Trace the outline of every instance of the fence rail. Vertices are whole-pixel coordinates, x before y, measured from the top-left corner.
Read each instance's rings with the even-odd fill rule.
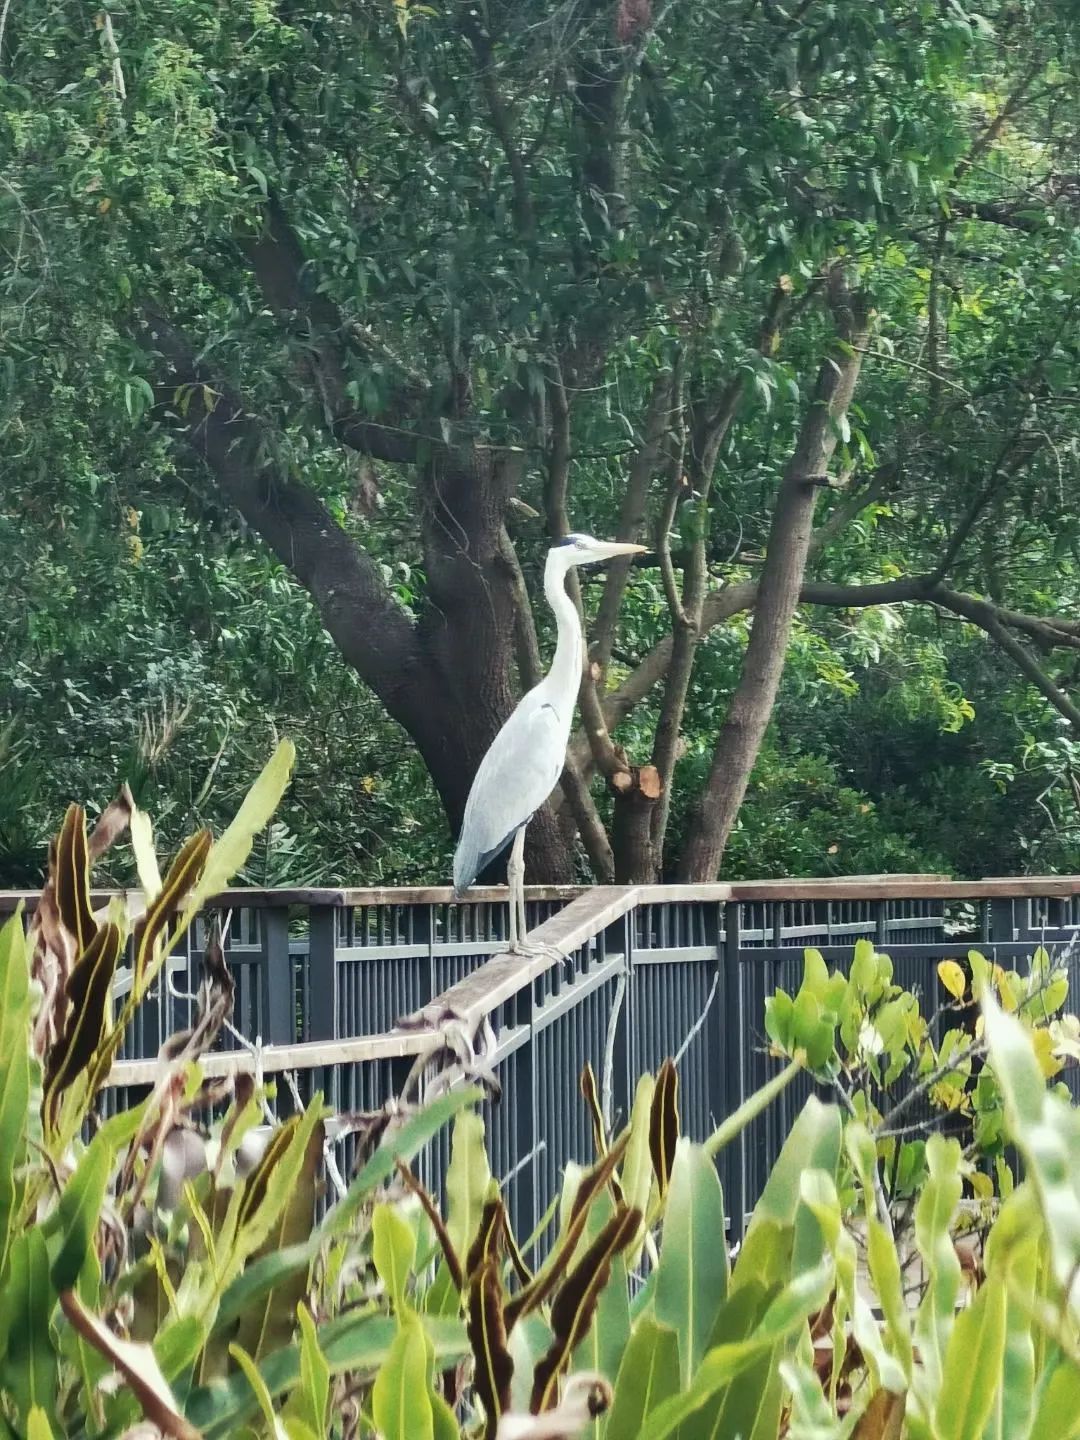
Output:
[[[235,1029],[203,1063],[209,1077],[258,1066],[265,1076],[289,1077],[277,1100],[283,1110],[320,1092],[338,1113],[379,1109],[419,1058],[437,1046],[450,1024],[471,1033],[486,1027],[494,1046],[487,1060],[501,1081],[502,1099],[486,1107],[494,1172],[502,1178],[518,1235],[531,1234],[544,1214],[567,1162],[592,1158],[591,1122],[575,1083],[587,1060],[602,1078],[614,1122],[628,1115],[637,1075],[678,1054],[684,1128],[701,1139],[776,1069],[763,1050],[764,997],[777,987],[798,988],[803,947],[814,944],[833,965],[846,963],[857,939],[867,937],[892,956],[898,982],[935,995],[937,962],[979,946],[997,961],[1022,962],[1039,945],[1062,948],[1080,932],[1080,877],[1024,877],[955,882],[941,876],[891,876],[836,880],[764,881],[721,885],[529,889],[529,940],[544,949],[534,957],[508,956],[506,891],[477,889],[461,902],[447,889],[369,890],[349,889],[233,890],[209,907],[225,918],[225,953],[236,983]],[[122,1108],[150,1085],[161,1040],[190,1024],[206,933],[201,919],[142,1006],[110,1078],[109,1109]],[[810,1084],[800,1080],[719,1160],[734,1232],[739,1232]],[[447,1158],[443,1140],[423,1162],[430,1182],[440,1185]],[[0,917],[22,900],[34,898],[0,891]],[[351,1166],[355,1139],[342,1139],[339,1166]],[[1070,981],[1080,980],[1077,946],[1070,947]],[[130,971],[119,971],[116,986],[130,985]]]

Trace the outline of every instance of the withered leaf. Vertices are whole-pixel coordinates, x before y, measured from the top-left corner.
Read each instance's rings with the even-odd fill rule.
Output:
[[[660,1195],[665,1193],[669,1182],[680,1131],[678,1104],[678,1074],[673,1060],[669,1058],[664,1061],[657,1075],[650,1115],[649,1140],[650,1153]]]
[[[557,1401],[559,1377],[569,1360],[571,1353],[587,1334],[600,1295],[608,1280],[613,1259],[635,1239],[642,1219],[642,1211],[620,1206],[570,1273],[556,1296],[551,1312],[552,1344],[535,1366],[530,1407],[532,1414],[539,1414],[552,1408]]]
[[[474,1359],[474,1386],[483,1406],[485,1415],[484,1440],[494,1440],[500,1416],[509,1408],[514,1365],[507,1346],[503,1310],[504,1296],[496,1259],[488,1257],[470,1277],[466,1328]]]

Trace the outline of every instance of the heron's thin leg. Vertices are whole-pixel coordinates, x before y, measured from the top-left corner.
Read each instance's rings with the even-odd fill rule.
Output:
[[[524,850],[525,826],[521,826],[515,835],[507,868],[509,912],[509,928],[510,938],[509,947],[512,952],[521,951],[525,938],[524,907]]]

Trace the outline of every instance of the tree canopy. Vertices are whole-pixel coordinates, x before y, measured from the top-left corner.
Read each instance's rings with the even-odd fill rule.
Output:
[[[845,3],[446,0],[135,3],[94,16],[69,0],[22,0],[0,19],[0,414],[4,459],[0,834],[7,879],[28,878],[58,801],[129,778],[168,796],[178,831],[194,811],[228,803],[254,765],[249,736],[277,725],[300,739],[299,777],[263,878],[437,878],[481,753],[551,647],[547,613],[535,599],[545,545],[573,528],[646,541],[653,555],[582,580],[591,659],[562,790],[530,829],[532,878],[708,879],[724,871],[1075,866],[1080,728],[1078,305],[1080,184],[1079,23],[1074,0],[855,0]]]

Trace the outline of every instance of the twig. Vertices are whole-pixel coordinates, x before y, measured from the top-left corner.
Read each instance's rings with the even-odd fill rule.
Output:
[[[717,972],[704,1007],[699,1017],[686,1036],[674,1058],[674,1064],[678,1065],[688,1050],[691,1044],[703,1027],[718,991],[720,976],[719,970]]]
[[[618,977],[617,984],[607,1028],[601,1084],[601,1111],[606,1133],[610,1136],[613,1130],[614,1120],[613,1112],[614,1104],[614,1051],[617,1034],[618,1023],[626,991],[627,978],[625,969]]]

